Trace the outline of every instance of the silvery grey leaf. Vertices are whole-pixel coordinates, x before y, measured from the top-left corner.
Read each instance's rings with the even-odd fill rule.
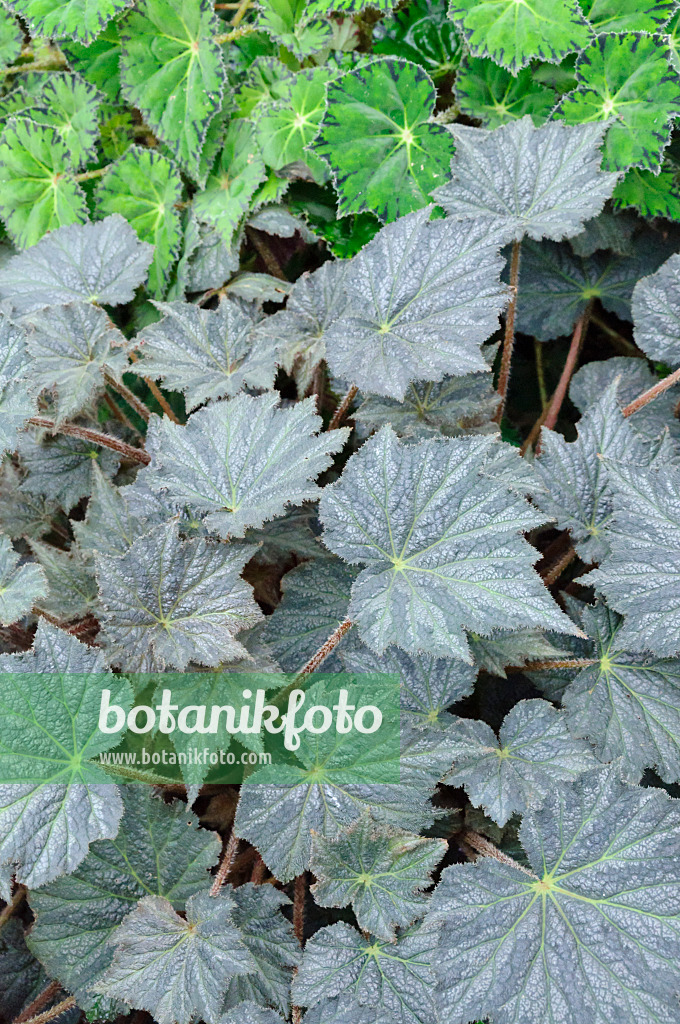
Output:
[[[136,539],[153,527],[172,518],[172,510],[163,510],[155,495],[149,494],[149,504],[136,514],[131,510],[130,492],[138,494],[139,490],[134,484],[124,488],[117,487],[105,476],[96,462],[92,467],[92,491],[88,504],[85,520],[71,523],[80,551],[103,556],[123,556]]]
[[[528,662],[559,658],[567,656],[567,652],[557,646],[540,630],[525,629],[514,631],[494,631],[488,638],[472,633],[468,636],[475,664],[489,673],[506,678],[505,669],[509,666],[522,666]],[[577,639],[565,637],[560,643]]]
[[[255,330],[255,338],[267,347],[276,346],[277,358],[287,373],[295,375],[299,394],[304,394],[311,381],[313,370],[325,356],[325,335],[328,328],[347,308],[348,298],[345,283],[349,261],[328,261],[315,271],[303,274],[295,283],[290,292],[286,308],[263,320]]]
[[[21,489],[22,476],[10,461],[6,460],[0,467],[0,530],[14,539],[21,537],[29,539],[38,539],[50,531],[54,522],[62,528],[64,518],[57,503]]]
[[[491,422],[498,405],[498,396],[493,387],[493,378],[490,371],[467,374],[461,377],[446,377],[439,383],[424,381],[411,383],[402,401],[372,396],[363,401],[353,416],[358,423],[369,430],[378,429],[386,423],[390,424],[399,436],[420,439],[437,435],[454,436],[470,433],[486,433],[497,432],[497,425]]]
[[[389,426],[370,438],[348,462],[339,481],[325,488],[320,507],[326,546],[349,562],[366,565],[353,586],[348,615],[358,624],[361,637],[377,654],[393,643],[412,654],[421,652],[471,661],[465,629],[488,635],[493,629],[535,626],[573,633],[576,627],[556,608],[532,566],[538,555],[519,534],[545,521],[525,500],[483,473],[503,450],[499,442],[484,437],[432,440],[402,445]]]
[[[232,899],[223,892],[215,897],[204,891],[190,896],[186,904],[186,920],[178,915],[169,901],[161,896],[146,895],[116,929],[112,941],[116,946],[113,961],[95,990],[121,999],[135,1008],[148,1010],[159,1024],[188,1024],[195,1017],[200,1017],[208,1024],[217,1024],[228,985],[233,975],[249,973],[257,968],[255,962],[241,940],[232,920]]]
[[[134,230],[121,215],[114,214],[94,223],[67,225],[49,233],[35,245],[14,257],[0,270],[0,299],[10,299],[15,309],[23,314],[49,306],[79,301],[115,305],[132,301],[136,287],[144,282],[153,256],[153,246],[139,240]]]
[[[513,814],[540,807],[555,788],[557,783],[573,781],[578,775],[598,765],[587,743],[573,739],[568,730],[566,717],[545,700],[519,701],[503,720],[498,737],[484,721],[471,719],[458,719],[447,733],[454,765],[446,777],[447,784],[457,787],[463,786],[473,804],[481,807],[499,825],[504,826]]]
[[[26,473],[21,485],[22,490],[56,502],[67,512],[83,497],[90,494],[93,486],[93,468],[95,461],[106,476],[113,477],[117,471],[122,458],[118,453],[82,439],[65,435],[45,436],[34,430],[22,436],[17,450]]]
[[[680,652],[680,468],[656,464],[646,469],[613,463],[608,464],[609,481],[614,493],[614,514],[608,537],[610,552],[601,565],[583,578],[603,594],[612,608],[626,617],[617,639],[624,649],[635,652],[649,652],[660,657],[672,657]]]
[[[430,1024],[438,1019],[434,995],[434,962],[437,952],[438,929],[416,925],[399,937],[396,943],[364,937],[348,924],[339,923],[321,929],[307,942],[301,966],[293,984],[293,998],[298,1005],[314,1006],[318,1001],[338,996],[349,997],[367,1012],[362,1021],[379,1024]]]
[[[217,1024],[281,1024],[282,1017],[273,1010],[259,1005],[251,1000],[247,1000],[238,1003],[219,1020]],[[253,976],[245,976],[244,982]]]
[[[446,867],[432,900],[430,920],[442,923],[440,947],[434,959],[439,986],[438,1009],[444,1024],[462,1024],[489,1016],[496,1024],[543,1024],[550,1019],[561,1024],[619,1021],[623,1024],[672,1024],[677,1016],[677,957],[680,952],[680,934],[677,923],[680,907],[677,862],[680,839],[680,809],[662,790],[624,786],[613,769],[589,773],[574,784],[557,786],[542,810],[525,814],[519,837],[534,873],[484,856],[474,864]]]
[[[74,637],[40,619],[32,652],[0,657],[0,863],[16,865],[16,880],[32,888],[48,883],[60,875],[74,871],[87,855],[90,842],[116,836],[123,808],[118,789],[95,763],[97,756],[119,740],[97,731],[101,690],[92,684],[93,673],[101,678],[106,666],[100,651],[85,646]],[[106,675],[112,701],[127,709],[131,705],[132,691],[125,678]]]
[[[125,337],[113,326],[107,314],[97,307],[81,302],[75,302],[67,305],[55,306],[31,316],[27,332],[27,348],[32,359],[31,378],[38,389],[55,388],[54,420],[59,424],[83,410],[104,384],[103,374],[107,370],[113,378],[119,378],[128,365]]]
[[[680,255],[672,255],[655,273],[640,280],[634,289],[632,306],[633,312],[635,342],[651,359],[669,364],[674,367],[680,365]]]
[[[598,402],[590,406],[577,425],[578,439],[569,443],[557,432],[542,428],[540,457],[535,460],[534,466],[545,487],[544,493],[534,495],[536,504],[555,519],[560,529],[568,529],[578,553],[585,563],[600,561],[607,553],[613,500],[606,460],[612,459],[633,465],[648,466],[653,454],[650,445],[631,428],[620,409],[616,381],[609,385]]]
[[[34,539],[30,544],[31,549],[42,569],[46,578],[46,592],[36,599],[35,603],[38,609],[45,612],[63,622],[81,618],[98,609],[98,590],[92,563],[83,556],[83,552],[75,545],[68,551],[64,551]]]
[[[185,427],[153,417],[147,435],[147,447],[152,462],[142,476],[153,490],[159,492],[178,507],[186,507],[198,513],[208,513],[204,524],[224,537],[243,535],[247,527],[261,527],[265,521],[283,513],[287,505],[316,497],[320,489],[311,481],[331,464],[331,455],[340,449],[349,435],[346,428],[316,436],[321,426],[321,418],[315,414],[315,398],[310,398],[288,408],[278,408],[279,394],[267,394],[257,397],[239,393],[234,399],[214,403],[192,414]]]
[[[607,360],[587,363],[579,369],[572,379],[568,395],[581,413],[601,398],[603,392],[613,381],[617,381],[617,396],[620,407],[624,407],[658,382],[658,378],[653,374],[645,360],[626,357],[613,357]],[[680,440],[680,422],[675,416],[675,408],[680,400],[680,386],[675,385],[656,397],[654,401],[639,409],[627,421],[633,430],[649,440],[657,440],[664,431],[668,431],[671,437]]]
[[[38,598],[44,597],[47,591],[47,581],[43,570],[33,562],[20,563],[22,557],[14,550],[8,537],[0,535],[0,625],[10,625],[29,612]]]
[[[187,898],[205,889],[210,880],[207,872],[219,858],[220,846],[217,834],[198,828],[197,820],[182,803],[167,804],[152,794],[150,787],[141,785],[123,785],[120,791],[124,807],[120,830],[115,838],[94,842],[87,857],[71,876],[59,879],[30,893],[30,905],[36,920],[31,929],[29,941],[31,949],[54,977],[58,977],[67,989],[75,994],[81,1008],[88,1011],[95,1007],[107,1014],[114,1010],[102,1006],[102,998],[93,994],[92,987],[111,963],[114,948],[109,941],[120,923],[146,893],[165,897],[177,911],[184,910]]]
[[[629,211],[617,212],[610,212],[605,209],[596,217],[586,222],[583,231],[570,239],[570,244],[577,256],[588,257],[599,251],[611,250],[618,256],[625,256],[632,255],[634,248],[632,237],[638,225],[635,215]]]
[[[311,890],[317,903],[325,907],[343,907],[351,904],[360,929],[389,942],[395,941],[395,928],[406,928],[425,913],[428,901],[422,892],[432,884],[431,874],[447,851],[447,841],[400,833],[376,826],[367,814],[332,838],[313,837],[311,870],[317,879]]]
[[[28,419],[37,412],[37,389],[30,379],[32,368],[26,345],[26,328],[13,322],[4,313],[0,318],[0,456],[6,451],[14,451],[18,441],[18,432],[24,428]]]
[[[234,1008],[234,1014],[244,1005],[241,1001],[246,1000],[249,1005],[273,1006],[284,1016],[288,1014],[290,1006],[290,987],[294,968],[300,961],[300,949],[290,921],[282,914],[282,908],[291,904],[285,895],[270,885],[255,885],[248,883],[229,890],[233,905],[232,917],[242,941],[251,954],[258,968],[257,972],[235,976],[230,982],[225,1004],[225,1008]],[[268,1019],[264,1015],[261,1024],[268,1024]],[[272,1013],[260,1009],[261,1014]]]
[[[501,243],[519,240],[525,235],[537,240],[545,237],[558,241],[581,232],[586,221],[598,214],[614,189],[619,175],[601,172],[601,143],[608,126],[602,123],[568,125],[555,120],[536,129],[529,115],[491,131],[459,125],[448,126],[456,141],[456,154],[452,161],[452,180],[433,192],[434,199],[451,217],[485,222]]]
[[[275,371],[274,353],[259,345],[254,345],[251,335],[254,323],[234,302],[224,299],[216,311],[202,309],[191,303],[154,303],[164,318],[140,332],[142,359],[130,369],[141,376],[160,379],[168,390],[180,391],[185,395],[187,411],[192,411],[209,400],[232,396],[245,386],[265,390],[273,386]]]
[[[159,670],[167,665],[182,670],[192,661],[210,666],[245,656],[245,649],[235,638],[236,633],[260,621],[261,614],[253,599],[252,588],[241,579],[241,570],[253,551],[247,546],[232,547],[199,539],[181,541],[177,520],[154,528],[137,539],[121,558],[94,555],[102,608],[101,623],[110,658],[130,670]]]
[[[284,575],[281,581],[282,599],[272,615],[266,618],[262,636],[285,672],[299,671],[323,644],[346,616],[352,584],[359,571],[334,558],[324,558],[300,565]],[[323,672],[341,671],[341,663],[335,650],[323,664]]]
[[[384,227],[351,261],[345,279],[348,301],[346,309],[325,330],[326,359],[333,375],[354,382],[362,392],[403,399],[412,380],[441,381],[445,375],[461,376],[470,373],[489,370],[479,348],[498,327],[498,316],[508,300],[506,289],[500,282],[501,261],[496,237],[477,221],[463,224],[448,220],[429,221],[432,211],[428,207]]]

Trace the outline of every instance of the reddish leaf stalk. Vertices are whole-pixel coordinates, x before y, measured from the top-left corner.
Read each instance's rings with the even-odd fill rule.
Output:
[[[15,1018],[13,1024],[45,1024],[71,1009],[76,1005],[74,996],[68,997],[43,1013],[34,1014],[60,991],[61,987],[59,981],[52,981],[36,998],[26,1009]]]
[[[630,403],[623,410],[623,415],[627,418],[648,404],[661,394],[680,381],[680,368],[668,376],[640,395]]]
[[[543,581],[547,587],[555,583],[562,573],[574,559],[577,554],[573,547],[569,547],[565,553],[543,574]]]
[[[232,831],[228,841],[221,861],[210,891],[210,895],[214,897],[218,895],[221,888],[230,873],[238,848],[240,838]]]
[[[27,891],[24,886],[19,886],[10,902],[5,906],[0,914],[0,931],[17,909],[26,897]]]
[[[146,423],[150,418],[150,412],[146,406],[123,382],[116,379],[112,374],[105,372],[104,375],[106,381],[125,401]]]
[[[507,308],[504,339],[500,370],[497,388],[500,400],[499,405],[494,416],[494,422],[501,423],[505,407],[510,377],[512,357],[514,347],[516,310],[518,294],[521,248],[521,242],[515,241],[513,245],[510,266],[510,300]]]
[[[117,452],[129,460],[145,465],[149,464],[151,458],[146,451],[132,446],[114,437],[92,429],[70,424],[56,426],[54,421],[45,417],[38,416],[28,419],[29,424],[44,428],[53,432],[80,438]]]
[[[180,424],[180,421],[174,412],[158,387],[149,377],[143,378],[149,389],[165,414],[176,424]],[[138,362],[139,356],[134,352],[130,352],[130,357],[133,362]]]
[[[352,627],[353,623],[351,619],[346,618],[329,637],[322,646],[296,675],[296,681],[299,679],[316,671],[322,663]]]
[[[332,430],[336,429],[341,425],[344,418],[358,392],[358,386],[352,385],[336,410],[328,426],[328,430]]]
[[[491,857],[501,863],[516,868],[535,879],[538,877],[532,872],[498,849],[489,841],[478,833],[471,829],[464,829],[461,836],[464,843],[483,856]]]

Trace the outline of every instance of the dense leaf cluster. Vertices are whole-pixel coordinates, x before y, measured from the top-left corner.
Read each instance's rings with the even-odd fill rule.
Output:
[[[518,1024],[677,1024],[680,1002],[680,336],[680,10],[675,0],[450,0],[241,0],[5,0],[0,12],[0,956],[0,1022],[157,1020],[158,1024]],[[242,786],[216,784],[207,766],[188,763],[179,782],[157,773],[111,774],[98,760],[120,741],[97,728],[102,679],[114,704],[129,710],[151,672],[170,679],[191,702],[243,705],[242,673],[256,673],[267,691],[319,669],[359,677],[386,671],[400,680],[400,750],[375,749],[356,762],[329,736],[288,766],[259,767]],[[242,737],[244,750],[260,751],[258,736]]]

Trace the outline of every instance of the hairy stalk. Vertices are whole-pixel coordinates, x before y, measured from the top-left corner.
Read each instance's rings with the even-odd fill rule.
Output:
[[[228,841],[225,848],[224,853],[216,874],[209,894],[214,897],[217,896],[222,886],[226,880],[231,870],[238,848],[240,840],[232,830]]]
[[[623,410],[623,415],[627,418],[648,404],[661,394],[680,381],[680,367],[677,370],[640,395],[630,403]]]
[[[150,418],[150,412],[146,406],[122,381],[118,381],[114,376],[105,370],[104,375],[105,380],[146,423]]]
[[[215,36],[214,41],[219,45],[235,41],[240,38],[256,31],[256,24],[249,24],[247,25],[242,25],[228,32]]]
[[[235,5],[237,8],[236,13],[231,21],[232,28],[236,28],[240,23],[245,15],[252,6],[253,0],[241,0],[241,3]]]
[[[170,420],[177,424],[181,422],[174,412],[158,387],[150,378],[144,376],[144,380],[156,400]],[[139,356],[135,353],[130,351],[130,357],[133,362],[138,362]]]
[[[294,887],[293,922],[293,927],[295,936],[300,946],[304,946],[305,908],[307,889],[307,884],[306,873],[303,872],[295,878]]]
[[[571,545],[567,550],[542,576],[545,585],[549,586],[556,582],[562,573],[574,559],[577,555],[576,551]]]
[[[103,397],[105,404],[116,420],[131,429],[134,429],[133,425],[123,411],[122,411],[109,393],[105,391]]]
[[[548,403],[548,398],[545,379],[543,353],[543,343],[534,338],[534,350],[537,379],[542,410],[545,410]]]
[[[599,663],[597,659],[547,659],[549,660],[529,662],[522,666],[518,666],[518,671],[541,671],[557,669],[570,669],[587,668]]]
[[[45,1005],[58,994],[61,989],[61,984],[57,981],[53,981],[35,997],[35,998],[15,1019],[13,1024],[21,1024],[33,1017],[42,1010]]]
[[[92,429],[70,424],[64,424],[60,426],[56,426],[54,421],[45,417],[38,416],[28,419],[29,424],[44,428],[53,432],[84,439],[117,452],[131,461],[146,465],[150,462],[150,457],[146,451],[134,447],[114,437]]]
[[[322,663],[352,627],[353,623],[351,619],[345,618],[339,625],[320,648],[297,674],[295,678],[294,683],[303,677],[316,671]]]
[[[74,175],[74,181],[80,182],[95,179],[104,175],[112,165],[110,164],[103,167],[88,171],[82,172],[78,174]]]
[[[21,1015],[14,1020],[13,1024],[46,1024],[72,1009],[76,1006],[76,1002],[75,997],[70,996],[46,1011],[30,1018],[25,1018]],[[60,987],[58,983],[52,983],[57,986],[57,992]]]
[[[251,875],[250,882],[255,885],[263,884],[266,872],[266,867],[262,858],[258,851],[256,855]]]
[[[515,241],[513,245],[510,266],[510,298],[506,314],[506,321],[500,370],[497,390],[500,398],[499,405],[494,416],[494,422],[500,423],[504,412],[510,377],[511,365],[515,335],[515,322],[518,293],[521,247],[521,242]]]
[[[592,309],[592,301],[576,323],[572,337],[566,361],[560,379],[548,405],[543,410],[520,449],[520,454],[524,455],[538,440],[542,426],[553,429],[558,417],[571,379],[575,370],[580,352],[586,333]]]
[[[328,426],[328,430],[332,430],[336,429],[340,426],[358,391],[358,386],[352,385],[336,410]]]
[[[26,886],[19,885],[11,900],[3,909],[0,913],[0,932],[10,919],[14,913],[24,900],[27,894]]]
[[[537,876],[532,872],[501,851],[485,838],[475,831],[471,829],[464,829],[461,834],[462,841],[483,856],[492,858],[503,864],[513,867],[538,880]]]
[[[36,61],[7,68],[0,71],[0,76],[8,76],[26,72],[58,70],[66,67],[66,59],[62,57],[61,61],[57,55],[46,61]]]

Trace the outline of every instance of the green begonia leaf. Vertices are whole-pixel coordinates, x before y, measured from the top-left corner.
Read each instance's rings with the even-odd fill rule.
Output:
[[[491,60],[468,56],[462,63],[456,75],[455,88],[456,99],[461,112],[471,118],[481,121],[483,127],[492,129],[510,121],[529,115],[536,127],[547,121],[555,105],[556,98],[554,90],[537,83],[530,68],[524,68],[515,76]]]
[[[323,17],[319,19],[318,14],[306,0],[259,0],[260,11],[257,27],[271,36],[275,40],[300,59],[309,56],[331,45],[332,31],[330,22]]]
[[[663,152],[670,139],[669,121],[680,113],[680,88],[677,74],[670,65],[670,53],[661,37],[636,33],[600,35],[578,58],[576,68],[577,88],[560,101],[556,114],[571,124],[603,121],[610,124],[604,141],[604,165],[607,170],[621,171],[633,166],[654,170],[659,170]]]
[[[600,171],[601,156],[598,148],[605,130],[603,124],[568,126],[554,121],[536,129],[530,116],[491,131],[457,125],[451,126],[457,151],[452,163],[452,180],[432,193],[450,217],[485,222],[500,241],[520,240],[525,234],[537,240],[548,238],[558,241],[581,232],[584,222],[599,213],[615,185],[618,175]]]
[[[240,578],[240,572],[254,550],[243,546],[232,548],[198,539],[184,541],[180,540],[177,521],[173,521],[149,531],[134,542],[127,553],[118,559],[96,556],[97,572],[104,611],[101,619],[111,658],[127,668],[139,670],[158,670],[167,665],[183,670],[190,661],[211,666],[243,657],[246,653],[233,634],[257,623],[262,616],[253,599],[251,587]]]
[[[366,814],[331,840],[315,835],[312,846],[311,869],[317,880],[312,889],[316,902],[325,907],[342,907],[351,904],[360,928],[386,941],[394,941],[396,927],[405,928],[424,914],[428,902],[421,892],[432,884],[431,873],[445,854],[447,847],[445,841],[398,833],[377,827]]]
[[[13,63],[19,56],[21,51],[23,40],[23,34],[20,26],[14,17],[8,12],[3,9],[0,13],[0,65],[4,67]]]
[[[175,205],[181,200],[182,190],[181,179],[173,163],[160,154],[132,145],[124,155],[111,166],[103,177],[96,193],[97,208],[103,215],[120,213],[134,229],[141,240],[154,246],[154,257],[150,267],[148,287],[152,295],[159,297],[163,292],[171,267],[179,252],[181,238],[180,217]]]
[[[96,37],[110,20],[131,5],[131,0],[7,0],[7,5],[30,25],[31,35],[55,38],[69,37],[85,43]]]
[[[0,656],[0,702],[2,709],[0,728],[0,862],[16,864],[16,880],[35,888],[77,868],[86,857],[90,841],[116,836],[123,808],[118,790],[92,760],[118,741],[97,731],[100,699],[99,689],[91,684],[91,674],[104,672],[102,653],[87,647],[65,632],[41,620],[31,653]],[[113,701],[126,708],[133,697],[127,680],[110,676],[108,682]]]
[[[122,91],[128,102],[141,110],[148,124],[172,151],[180,164],[200,184],[204,178],[200,166],[200,155],[210,124],[220,107],[224,85],[224,74],[220,47],[216,41],[218,23],[211,3],[207,0],[142,0],[137,10],[127,16],[121,24],[122,55],[120,63]]]
[[[223,397],[232,397],[245,386],[260,390],[273,388],[275,372],[275,357],[270,348],[255,344],[252,334],[254,321],[235,303],[225,298],[216,311],[204,310],[190,303],[156,303],[163,319],[142,332],[140,350],[145,358],[132,367],[133,372],[156,379],[160,378],[168,389],[184,392],[188,412],[208,401]]]
[[[119,63],[121,51],[120,35],[117,24],[112,22],[88,45],[71,40],[66,40],[61,43],[61,48],[67,57],[71,67],[99,89],[111,103],[116,103],[120,94],[120,76]]]
[[[78,301],[117,305],[132,300],[135,290],[145,279],[153,254],[152,246],[138,240],[133,230],[120,215],[115,214],[98,223],[64,227],[54,232],[29,250],[14,257],[0,270],[0,299],[9,299],[20,314],[27,313],[44,307]]]
[[[168,900],[160,896],[146,895],[117,928],[114,938],[116,949],[112,964],[95,990],[121,999],[135,1007],[148,1010],[159,1024],[188,1024],[195,1017],[201,1017],[208,1024],[217,1024],[229,981],[235,975],[248,973],[256,968],[254,960],[242,942],[232,920],[232,900],[224,891],[215,897],[206,892],[191,895],[186,904],[186,920],[177,914]]]
[[[664,26],[668,21],[675,9],[676,0],[579,0],[581,9],[595,29],[599,32],[643,31],[652,32]]]
[[[257,146],[254,127],[248,121],[236,120],[229,127],[222,150],[207,180],[204,191],[198,194],[194,200],[193,209],[198,220],[213,226],[226,245],[231,245],[237,228],[242,218],[250,208],[251,201],[259,185],[264,181],[266,174],[264,162]]]
[[[103,96],[94,86],[72,74],[51,74],[25,110],[25,116],[40,124],[53,127],[66,149],[71,166],[76,169],[95,158],[98,133],[98,110]]]
[[[615,188],[613,195],[614,203],[617,208],[634,208],[644,217],[664,217],[670,220],[680,220],[680,190],[675,172],[671,170],[664,170],[663,164],[661,171],[656,174],[652,171],[641,170],[637,168],[631,168]]]
[[[303,71],[288,83],[282,83],[277,90],[278,100],[263,107],[256,120],[256,137],[262,157],[269,168],[280,169],[297,162],[307,163],[317,179],[322,181],[327,171],[325,164],[306,148],[314,139],[326,107],[326,84],[331,76],[328,68],[320,67]]]
[[[499,627],[540,626],[570,633],[575,627],[553,604],[532,567],[537,555],[518,534],[543,521],[526,501],[483,473],[501,450],[494,439],[479,437],[424,441],[417,444],[401,444],[388,426],[366,442],[349,461],[339,481],[324,490],[320,508],[326,546],[349,562],[366,565],[353,586],[349,615],[358,624],[361,638],[379,654],[392,643],[410,652],[424,652],[471,661],[464,629],[486,634]]]
[[[260,527],[265,521],[283,513],[286,506],[316,497],[319,489],[312,481],[331,464],[331,455],[341,448],[348,434],[347,428],[316,436],[322,422],[314,411],[316,402],[312,397],[290,408],[278,408],[279,394],[267,394],[257,397],[241,394],[230,400],[214,403],[192,414],[185,427],[173,424],[167,418],[151,420],[146,446],[151,456],[151,465],[145,473],[150,487],[166,496],[169,502],[207,515],[205,525],[223,536],[242,536],[247,527]]]
[[[515,73],[535,58],[556,64],[570,52],[583,49],[592,35],[592,30],[583,15],[576,0],[534,0],[530,3],[501,0],[452,0],[449,11],[456,25],[467,41],[473,56],[490,58]]]
[[[459,718],[447,734],[455,767],[446,775],[447,785],[464,786],[472,803],[480,807],[499,825],[505,825],[512,815],[540,807],[560,782],[571,782],[580,774],[595,767],[597,763],[587,744],[574,739],[568,732],[566,716],[546,701],[531,700],[518,702],[505,718],[497,736],[484,721]]]
[[[73,176],[69,150],[57,130],[22,118],[11,119],[0,136],[0,213],[13,240],[19,247],[33,246],[47,232],[66,225],[86,222],[88,214],[85,195]]]
[[[678,944],[677,917],[679,899],[676,865],[680,818],[676,803],[659,790],[625,787],[613,771],[589,773],[573,786],[560,786],[542,810],[525,814],[519,837],[533,872],[486,857],[476,863],[446,868],[433,898],[432,920],[442,922],[441,944],[434,961],[439,984],[439,1013],[444,1024],[463,1024],[489,1015],[498,1024],[543,1024],[552,1017],[567,1024],[618,1019],[623,1024],[671,1022],[677,1009],[677,980],[674,963]]]
[[[0,535],[0,625],[9,625],[15,622],[30,610],[36,599],[45,595],[47,587],[45,575],[41,568],[34,563],[19,564],[21,556],[14,550],[10,541],[6,536]]]
[[[113,950],[110,940],[116,928],[142,897],[148,894],[164,897],[178,910],[183,910],[187,899],[205,888],[209,880],[207,872],[218,859],[220,850],[218,838],[214,833],[198,829],[196,820],[181,802],[169,805],[152,795],[148,787],[141,785],[126,785],[120,790],[125,812],[116,838],[94,842],[86,859],[68,879],[58,879],[31,894],[31,908],[36,918],[30,934],[30,948],[51,973],[75,994],[81,1007],[89,1011],[97,1002],[91,987],[111,963]]]
[[[428,205],[430,191],[445,179],[454,145],[446,128],[430,122],[436,97],[435,86],[422,68],[409,62],[386,58],[376,60],[345,75],[327,85],[327,109],[313,150],[328,162],[340,200],[338,212],[340,216],[368,210],[385,222]]]

